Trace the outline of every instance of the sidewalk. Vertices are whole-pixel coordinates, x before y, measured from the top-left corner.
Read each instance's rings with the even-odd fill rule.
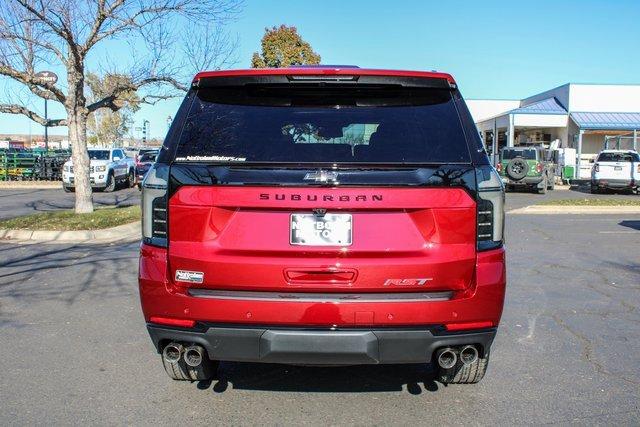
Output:
[[[141,222],[136,222],[106,229],[96,230],[61,231],[39,230],[12,230],[0,229],[0,241],[5,242],[13,242],[17,243],[35,241],[42,243],[98,243],[121,242],[128,242],[139,241],[141,238]]]
[[[521,208],[513,209],[506,212],[509,214],[619,214],[640,214],[640,206],[572,206],[550,205],[532,205]]]

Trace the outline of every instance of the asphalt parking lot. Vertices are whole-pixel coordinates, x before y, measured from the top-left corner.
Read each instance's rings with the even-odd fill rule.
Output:
[[[35,213],[57,210],[70,209],[74,207],[75,194],[71,193],[65,193],[61,188],[39,189],[27,188],[5,189],[0,189],[0,219],[3,219]],[[126,206],[140,203],[140,191],[136,188],[124,188],[111,193],[94,192],[94,204],[98,206],[109,206],[113,205]]]
[[[218,379],[212,383],[178,383],[168,379],[147,335],[139,306],[136,280],[137,244],[85,245],[30,245],[0,244],[0,342],[4,343],[3,372],[0,387],[0,416],[4,424],[258,424],[351,424],[366,425],[531,423],[536,424],[639,424],[640,412],[640,215],[508,215],[506,229],[508,256],[508,292],[502,323],[493,348],[491,364],[485,380],[475,386],[444,386],[434,381],[428,365],[323,368],[233,363],[222,363]],[[508,195],[508,206],[518,207],[519,198],[533,195]]]

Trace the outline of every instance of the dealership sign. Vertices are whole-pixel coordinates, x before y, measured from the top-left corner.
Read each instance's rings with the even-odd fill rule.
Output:
[[[35,77],[44,83],[53,84],[55,84],[58,80],[58,76],[54,73],[50,71],[42,71],[35,74]]]

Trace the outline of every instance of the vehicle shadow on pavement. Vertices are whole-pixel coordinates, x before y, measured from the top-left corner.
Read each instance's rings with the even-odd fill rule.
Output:
[[[621,226],[629,228],[640,231],[640,220],[623,220],[618,223]]]
[[[424,391],[436,392],[440,386],[435,382],[433,371],[428,364],[376,365],[363,365],[339,367],[319,367],[250,363],[221,362],[216,381],[199,381],[196,387],[201,390],[210,390],[216,393],[224,393],[230,386],[234,389],[260,391],[341,393],[405,391],[414,395],[421,395]]]

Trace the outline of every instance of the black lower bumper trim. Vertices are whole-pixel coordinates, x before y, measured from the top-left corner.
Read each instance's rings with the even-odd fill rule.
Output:
[[[214,360],[317,365],[417,363],[430,362],[436,349],[441,347],[471,344],[479,345],[482,352],[490,347],[496,334],[496,328],[474,331],[460,332],[453,334],[436,334],[432,329],[362,329],[320,330],[298,329],[227,327],[210,326],[200,330],[189,330],[170,328],[147,323],[148,330],[158,353],[170,341],[201,344],[207,351],[210,358]]]

